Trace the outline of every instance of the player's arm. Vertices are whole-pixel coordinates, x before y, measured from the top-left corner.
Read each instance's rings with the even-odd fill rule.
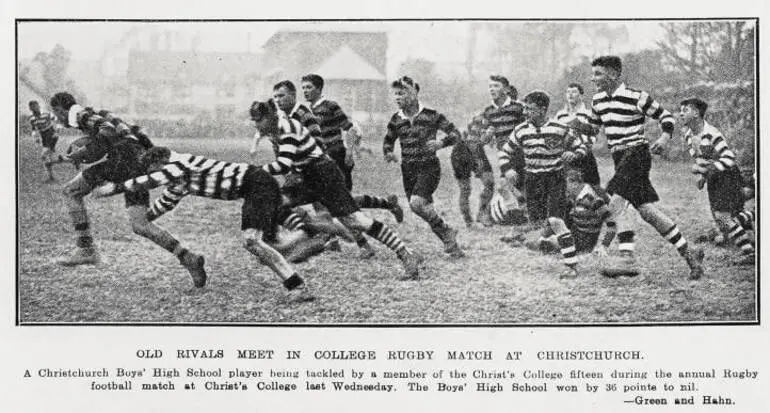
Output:
[[[499,166],[501,177],[515,185],[519,178],[517,171],[521,170],[524,165],[520,165],[521,157],[517,156],[517,153],[520,149],[516,134],[516,130],[514,130],[507,141],[503,145],[498,153]]]
[[[442,138],[435,141],[429,141],[430,149],[437,150],[451,146],[460,141],[462,138],[460,131],[456,128],[454,124],[447,119],[443,114],[439,114],[436,121],[437,129],[441,131],[445,134]]]
[[[254,134],[249,152],[251,155],[255,155],[259,146],[260,142],[262,141],[263,137],[260,132],[257,128]]]
[[[647,116],[659,121],[662,132],[660,137],[652,144],[650,148],[653,153],[660,153],[669,141],[674,131],[675,123],[674,118],[670,112],[664,108],[646,92],[641,92],[639,99],[637,102],[637,107]]]
[[[263,170],[264,170],[272,175],[283,175],[291,171],[295,161],[299,147],[301,143],[297,138],[297,137],[291,134],[283,134],[279,139],[279,146],[275,161],[271,163],[263,165]]]
[[[573,133],[571,129],[567,128],[565,130],[565,139],[568,143],[568,150],[563,153],[562,158],[567,163],[573,162],[581,158],[586,156],[587,152],[587,147],[585,143],[581,137]]]
[[[395,115],[390,121],[387,126],[386,135],[383,142],[383,151],[384,159],[388,162],[397,162],[398,160],[394,152],[395,144],[398,137],[394,120],[395,120]]]
[[[568,123],[568,126],[574,130],[577,134],[589,136],[593,138],[594,143],[602,125],[601,119],[595,107],[592,107],[590,114],[584,114],[579,112],[577,116],[573,120]]]
[[[134,178],[121,183],[108,183],[95,189],[93,193],[95,197],[105,197],[114,195],[125,192],[136,192],[154,189],[158,187],[184,183],[186,178],[190,172],[189,168],[180,162],[175,162],[164,165],[162,169],[156,172]]]
[[[309,110],[308,110],[303,107],[297,112],[300,119],[298,119],[302,125],[302,126],[306,128],[311,137],[315,139],[317,142],[321,142],[321,131],[320,124],[317,117]]]
[[[148,209],[146,214],[147,220],[151,222],[168,212],[172,211],[189,192],[184,185],[176,185],[178,186],[169,187],[164,190],[160,197],[155,200]]]
[[[717,158],[713,163],[715,169],[720,172],[725,171],[725,170],[736,166],[735,153],[729,148],[725,139],[720,135],[712,137],[711,142],[712,147]]]

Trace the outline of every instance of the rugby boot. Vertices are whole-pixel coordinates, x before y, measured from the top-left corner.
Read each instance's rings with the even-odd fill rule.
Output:
[[[568,267],[564,269],[561,273],[559,278],[562,279],[574,279],[578,278],[579,274],[577,268],[572,266],[568,266]]]
[[[444,250],[450,257],[455,258],[459,258],[466,257],[464,253],[461,249],[456,239],[458,232],[456,229],[447,226],[443,233],[442,240],[444,243]]]
[[[359,256],[360,259],[369,259],[375,256],[375,252],[371,245],[367,242],[367,243],[360,245],[359,248],[360,249]]]
[[[201,255],[190,252],[187,252],[179,259],[181,264],[187,269],[190,274],[196,288],[202,288],[206,285],[207,279],[207,275],[204,267],[205,263],[205,258]]]
[[[751,254],[746,254],[741,256],[741,258],[737,259],[733,262],[734,265],[743,266],[751,266],[755,265],[756,260],[755,258],[755,254],[753,253]]]
[[[705,255],[703,249],[689,249],[685,258],[689,268],[690,268],[690,273],[688,278],[691,280],[698,280],[704,275],[704,271],[702,263]]]
[[[402,208],[399,203],[397,195],[392,194],[387,197],[388,206],[389,204],[388,209],[393,215],[397,223],[402,223],[404,218],[404,212]]]
[[[316,297],[312,293],[306,282],[296,273],[282,282],[284,286],[289,292],[289,301],[294,303],[314,301]]]
[[[418,279],[419,275],[419,264],[421,261],[421,257],[405,248],[396,254],[402,262],[404,269],[404,275],[399,280],[414,280]]]
[[[101,261],[99,255],[95,248],[77,248],[68,255],[57,258],[57,264],[64,266],[74,266],[86,264],[97,264]]]

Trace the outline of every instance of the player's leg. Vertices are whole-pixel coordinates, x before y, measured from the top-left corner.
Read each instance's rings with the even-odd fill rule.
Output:
[[[383,197],[365,194],[367,195],[354,195],[354,199],[359,208],[366,209],[385,209],[391,212],[398,223],[403,222],[404,215],[403,214],[403,210],[399,203],[397,195],[393,194]]]
[[[450,161],[454,176],[457,182],[459,188],[458,199],[458,206],[466,226],[472,226],[473,220],[471,213],[469,200],[471,192],[471,184],[470,179],[473,169],[473,156],[471,151],[465,142],[461,141],[453,146],[450,156]]]
[[[563,258],[563,264],[567,267],[566,271],[561,274],[561,278],[574,278],[578,276],[577,267],[577,261],[575,241],[571,232],[561,218],[555,217],[549,217],[546,221],[550,229],[556,237],[556,240]]]
[[[141,192],[126,195],[126,206],[129,217],[129,222],[134,233],[143,237],[151,241],[174,255],[190,274],[196,288],[201,288],[205,286],[208,278],[204,267],[205,261],[203,256],[192,252],[167,230],[148,220],[147,211],[149,203],[149,193],[145,192]]]
[[[318,162],[309,169],[305,176],[308,185],[318,198],[328,209],[332,216],[336,218],[344,225],[355,233],[362,232],[379,241],[395,252],[404,264],[406,274],[409,279],[418,277],[417,258],[407,250],[403,242],[395,232],[382,222],[373,219],[362,213],[345,187],[342,173],[330,163],[324,162]]]
[[[278,207],[282,204],[279,186],[273,177],[264,171],[251,168],[244,177],[242,192],[244,196],[244,202],[242,208],[242,219],[241,228],[245,249],[257,257],[261,262],[269,267],[275,275],[279,277],[287,290],[293,290],[306,287],[304,281],[294,270],[284,257],[267,243],[264,239],[274,239],[277,226],[275,219]]]
[[[473,150],[473,156],[475,163],[475,168],[474,173],[482,182],[483,188],[479,195],[479,207],[476,220],[483,225],[488,227],[493,225],[490,213],[490,202],[494,194],[494,174],[490,163],[484,149],[484,145],[476,145]]]
[[[543,174],[546,197],[547,216],[546,221],[548,226],[555,236],[567,270],[561,274],[561,278],[574,278],[578,276],[575,240],[565,221],[567,201],[566,198],[566,179],[563,171],[555,171]]]
[[[76,235],[76,248],[70,255],[62,257],[57,260],[60,265],[71,266],[86,264],[95,264],[99,262],[99,257],[91,235],[90,222],[84,199],[98,183],[102,182],[99,165],[95,165],[78,174],[64,186],[63,193],[69,216]]]
[[[752,240],[747,233],[739,217],[744,211],[744,200],[742,192],[742,179],[737,169],[731,169],[713,175],[708,179],[707,186],[708,196],[713,216],[718,227],[724,236],[740,248],[743,256],[738,264],[752,265],[755,261],[755,248]]]
[[[440,216],[434,207],[432,195],[438,187],[441,172],[438,160],[435,160],[410,166],[407,171],[412,177],[413,186],[410,191],[409,201],[411,210],[429,224],[433,233],[443,242],[445,252],[454,258],[460,258],[465,255],[459,246],[456,239],[458,231],[447,224]]]

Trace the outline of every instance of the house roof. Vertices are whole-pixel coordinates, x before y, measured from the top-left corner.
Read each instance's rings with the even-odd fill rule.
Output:
[[[326,79],[365,80],[386,80],[385,76],[373,66],[348,46],[344,46],[339,49],[330,57],[321,63],[322,64],[314,71]]]

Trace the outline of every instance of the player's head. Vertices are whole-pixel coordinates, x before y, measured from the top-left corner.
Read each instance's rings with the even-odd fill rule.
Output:
[[[40,113],[40,109],[39,102],[35,100],[32,100],[28,103],[30,111],[36,114],[38,114]]]
[[[515,86],[511,85],[509,85],[505,90],[506,94],[514,101],[518,99],[518,91]]]
[[[140,158],[140,162],[148,173],[156,172],[162,169],[165,164],[167,164],[170,158],[171,152],[169,148],[160,146],[156,146],[147,150]]]
[[[278,115],[275,102],[271,99],[265,102],[257,101],[253,102],[249,110],[251,118],[254,121],[257,128],[263,136],[276,136],[278,133]]]
[[[283,81],[276,83],[273,88],[273,98],[279,109],[288,113],[293,109],[296,103],[296,87],[290,80],[284,80]]]
[[[394,94],[394,99],[397,106],[402,109],[417,102],[417,96],[420,89],[419,85],[411,78],[407,76],[404,76],[391,83],[391,88]]]
[[[545,92],[539,91],[532,91],[524,97],[524,114],[528,120],[528,121],[537,123],[541,122],[546,118],[550,101],[549,97]]]
[[[302,81],[301,86],[303,93],[305,99],[309,101],[313,102],[318,99],[321,95],[323,90],[324,84],[324,79],[320,76],[316,74],[308,74],[303,76],[301,80]]]
[[[708,104],[700,98],[690,98],[682,101],[680,103],[679,120],[685,125],[690,126],[693,121],[697,119],[699,120],[704,118],[708,108]]]
[[[580,102],[584,93],[583,87],[578,83],[570,83],[566,89],[565,95],[566,99],[569,104],[574,105]]]
[[[622,70],[622,62],[620,58],[616,56],[600,56],[592,61],[592,75],[591,79],[599,91],[610,92],[618,85]]]
[[[76,100],[70,93],[66,92],[60,92],[55,94],[50,100],[50,105],[51,109],[59,120],[61,122],[66,122],[68,118],[70,108],[77,104]]]
[[[508,96],[508,90],[506,90],[510,87],[510,83],[506,77],[499,75],[490,75],[488,82],[488,88],[490,96],[493,100],[503,99]]]

